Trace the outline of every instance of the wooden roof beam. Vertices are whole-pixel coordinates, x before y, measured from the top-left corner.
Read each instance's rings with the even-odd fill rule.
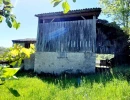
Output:
[[[85,20],[87,19],[83,16],[80,17],[84,20]]]
[[[99,16],[99,12],[93,12],[89,13],[81,13],[75,14],[63,15],[59,15],[55,16],[57,15],[53,16],[39,16],[39,18],[44,20],[47,19],[51,19],[62,18],[75,17],[79,17],[84,16],[85,17],[94,16],[98,17]]]

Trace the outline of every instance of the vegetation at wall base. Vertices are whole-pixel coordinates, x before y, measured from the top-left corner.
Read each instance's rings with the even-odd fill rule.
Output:
[[[25,72],[20,73],[22,72],[17,73],[17,76],[20,78],[17,80],[8,80],[5,84],[0,86],[1,93],[0,100],[46,100],[129,100],[130,98],[130,84],[129,86],[130,78],[130,67],[126,67],[125,66],[121,67],[115,68],[111,70],[111,73],[102,73],[92,74],[85,76],[81,76],[81,84],[79,85],[77,85],[77,78],[75,77],[69,77],[71,78],[63,77],[58,77],[54,78],[45,76],[40,77],[35,74],[36,73],[29,72],[25,73]],[[125,67],[125,70],[122,68]]]

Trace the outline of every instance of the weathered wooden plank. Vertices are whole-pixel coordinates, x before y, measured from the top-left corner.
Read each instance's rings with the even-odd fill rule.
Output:
[[[95,51],[95,44],[96,42],[94,37],[95,37],[93,33],[94,33],[93,27],[94,29],[93,23],[94,25],[93,20],[86,20],[84,21],[78,21],[62,22],[58,22],[46,23],[45,22],[43,26],[39,26],[40,30],[39,32],[37,46],[37,50],[41,51],[54,51],[60,52],[61,50],[63,51],[79,52],[79,50],[83,52],[88,50]],[[57,30],[60,29],[62,30],[60,31],[66,31],[62,29],[64,28],[68,30],[65,33],[63,32],[63,34],[59,34],[59,36],[58,37],[57,34],[55,38],[51,37],[55,34],[53,34],[52,33]],[[42,35],[41,33],[40,31],[42,31]],[[49,35],[51,34],[52,34],[53,35]],[[42,47],[42,50],[41,49]]]

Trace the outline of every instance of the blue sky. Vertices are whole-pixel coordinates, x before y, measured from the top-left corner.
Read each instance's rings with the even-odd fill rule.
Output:
[[[0,25],[0,46],[7,47],[13,46],[12,45],[12,40],[17,39],[32,38],[36,38],[37,34],[37,17],[34,16],[35,14],[51,12],[62,11],[62,9],[61,5],[56,6],[58,7],[53,7],[53,6],[50,2],[50,0],[12,0],[12,2],[15,6],[14,10],[13,8],[13,12],[17,17],[17,22],[18,20],[21,24],[21,26],[18,30],[11,28],[9,28],[4,21]],[[77,0],[77,2],[75,3],[72,2],[72,0],[68,0],[71,6],[71,10],[78,9],[88,8],[99,7],[98,0]],[[107,19],[106,18],[104,15],[100,15],[99,18],[103,19]]]

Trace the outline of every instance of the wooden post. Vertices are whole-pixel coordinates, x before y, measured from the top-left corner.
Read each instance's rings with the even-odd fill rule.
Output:
[[[56,18],[53,18],[50,23],[52,23],[55,19]]]
[[[93,42],[93,51],[95,54],[96,50],[96,16],[93,16],[93,39],[94,37]]]
[[[84,20],[85,20],[87,19],[83,16],[80,17]]]
[[[36,47],[36,51],[40,52],[39,51],[41,52],[42,50],[43,52],[44,48],[41,48],[41,44],[42,45],[44,45],[43,34],[43,26],[44,22],[43,18],[41,23],[40,18],[38,18],[38,23],[37,34],[37,38]],[[42,46],[43,47],[45,46]]]
[[[40,19],[38,17],[38,21],[37,32],[37,36],[36,40],[37,40],[38,40],[39,34],[39,27]],[[38,41],[37,41],[36,42],[36,51],[38,51],[38,43],[39,45]]]

